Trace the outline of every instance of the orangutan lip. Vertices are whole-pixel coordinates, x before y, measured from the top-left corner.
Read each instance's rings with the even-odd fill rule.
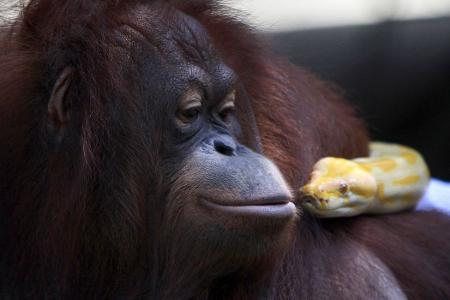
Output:
[[[225,213],[230,213],[235,215],[250,216],[272,217],[285,218],[293,217],[296,213],[296,208],[295,204],[285,197],[272,197],[274,198],[257,199],[253,200],[241,201],[234,200],[230,201],[222,201],[212,200],[209,198],[202,198],[203,202],[207,207],[218,210]]]
[[[280,196],[276,196],[256,199],[238,200],[228,200],[216,199],[212,199],[208,197],[202,198],[205,199],[205,200],[221,206],[255,206],[276,205],[280,205],[287,204],[292,201],[290,201],[288,196],[282,195],[278,195]]]

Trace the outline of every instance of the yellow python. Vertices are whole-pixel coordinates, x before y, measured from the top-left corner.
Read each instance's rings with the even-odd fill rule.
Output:
[[[356,216],[363,213],[380,214],[402,211],[414,207],[423,194],[429,181],[430,175],[425,161],[417,151],[401,145],[374,142],[370,144],[370,156],[366,158],[360,158],[349,160],[341,158],[327,157],[318,161],[314,166],[309,183],[299,190],[309,197],[302,205],[313,214],[323,218]]]

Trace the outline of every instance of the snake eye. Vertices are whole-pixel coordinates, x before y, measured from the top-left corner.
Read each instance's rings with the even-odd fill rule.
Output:
[[[345,183],[340,183],[339,186],[339,192],[342,194],[346,194],[348,191],[348,185]]]

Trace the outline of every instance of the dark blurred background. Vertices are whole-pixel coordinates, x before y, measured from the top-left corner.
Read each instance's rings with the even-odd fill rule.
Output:
[[[394,142],[411,146],[419,150],[424,156],[430,167],[432,176],[450,181],[450,18],[433,19],[412,21],[398,21],[385,22],[374,25],[340,27],[336,28],[302,30],[283,33],[271,33],[270,37],[276,50],[286,56],[292,61],[316,73],[323,79],[334,82],[343,89],[347,97],[358,109],[361,116],[365,119],[374,140]]]
[[[423,154],[430,167],[432,176],[450,181],[450,0],[343,0],[339,1],[325,0],[279,0],[249,1],[232,0],[233,6],[245,12],[244,18],[261,30],[266,32],[276,51],[287,57],[293,62],[319,75],[323,79],[337,84],[344,92],[348,100],[354,104],[367,124],[373,140],[399,143],[415,148]]]

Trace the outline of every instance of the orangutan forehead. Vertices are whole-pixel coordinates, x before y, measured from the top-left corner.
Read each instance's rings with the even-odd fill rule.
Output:
[[[144,10],[139,9],[128,18],[127,26],[135,32],[134,39],[147,43],[158,50],[159,54],[168,60],[178,62],[183,59],[201,66],[215,59],[217,55],[212,42],[207,31],[198,21],[173,7],[166,5],[153,5]]]

